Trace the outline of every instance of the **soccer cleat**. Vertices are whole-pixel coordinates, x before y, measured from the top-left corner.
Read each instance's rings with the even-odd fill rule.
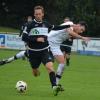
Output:
[[[53,86],[53,92],[54,96],[57,96],[60,90],[60,86]]]
[[[64,91],[64,89],[61,84],[58,84],[58,85],[60,89],[60,91]]]
[[[6,60],[1,60],[0,63],[0,65],[2,65],[6,64]]]

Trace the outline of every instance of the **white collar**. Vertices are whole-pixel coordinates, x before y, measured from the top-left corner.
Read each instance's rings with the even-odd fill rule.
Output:
[[[42,23],[42,21],[38,21],[35,19],[33,20],[37,23]]]

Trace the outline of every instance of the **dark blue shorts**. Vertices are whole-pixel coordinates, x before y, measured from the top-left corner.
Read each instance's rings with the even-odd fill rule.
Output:
[[[71,52],[71,47],[65,46],[60,46],[61,51],[67,53],[65,54],[70,54]]]
[[[34,51],[28,50],[29,57],[29,61],[31,65],[32,68],[34,69],[39,68],[39,67],[42,62],[45,66],[48,62],[53,62],[54,59],[51,53],[47,48],[46,50],[40,51]]]

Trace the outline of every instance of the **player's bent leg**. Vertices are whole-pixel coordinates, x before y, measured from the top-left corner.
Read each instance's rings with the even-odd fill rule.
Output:
[[[25,57],[25,51],[22,51],[18,53],[14,56],[7,58],[9,59],[2,60],[0,61],[0,65],[4,65],[5,64],[10,63],[15,60],[21,58]]]
[[[0,60],[0,65],[2,65],[6,64],[6,60]]]
[[[66,65],[69,66],[70,64],[70,54],[66,54]]]
[[[70,58],[66,58],[66,65],[69,66],[70,64]]]
[[[61,84],[59,84],[60,79],[62,78],[62,74],[63,74],[65,68],[64,64],[59,64],[58,67],[56,75],[56,81],[58,86],[60,87],[60,91],[64,91],[64,89]]]
[[[15,60],[16,60],[15,56],[11,56],[13,57],[9,57],[8,59],[4,59],[0,61],[0,65],[4,65],[5,64],[10,63]]]
[[[59,63],[56,74],[56,80],[57,84],[60,88],[60,91],[64,91],[64,89],[60,83],[59,85],[59,82],[61,78],[65,68],[65,60],[63,55],[59,55],[55,56],[56,59]]]
[[[15,57],[13,56],[7,59],[2,60],[0,61],[0,65],[4,65],[8,63],[10,63],[15,60]]]
[[[47,62],[49,63],[45,63],[47,64],[45,65],[47,70],[48,70],[48,73],[52,72],[53,70],[54,72],[53,63],[51,62]]]
[[[55,86],[56,86],[56,77],[55,72],[53,67],[53,63],[52,62],[48,62],[47,64],[46,62],[46,66],[45,64],[47,71],[48,71],[50,80],[52,87]]]
[[[34,77],[35,76],[36,77],[40,75],[40,73],[38,69],[32,69]]]
[[[54,97],[55,96],[57,96],[60,90],[60,86],[57,86],[56,81],[56,77],[55,72],[53,67],[53,63],[51,62],[49,62],[45,65],[48,71],[50,80],[53,90]]]
[[[64,55],[55,55],[55,57],[59,64],[60,63],[65,63],[64,59]]]
[[[55,56],[56,59],[59,63],[57,70],[56,76],[57,84],[59,84],[59,81],[61,78],[65,68],[65,63],[64,56],[62,55],[59,55]]]
[[[20,51],[20,52],[16,54],[16,58],[19,59],[25,57],[25,51]]]

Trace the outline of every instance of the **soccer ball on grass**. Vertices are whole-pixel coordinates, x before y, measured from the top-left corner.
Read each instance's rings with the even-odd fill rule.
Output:
[[[18,92],[22,93],[26,91],[27,89],[27,83],[23,81],[18,81],[16,84],[16,88]]]

